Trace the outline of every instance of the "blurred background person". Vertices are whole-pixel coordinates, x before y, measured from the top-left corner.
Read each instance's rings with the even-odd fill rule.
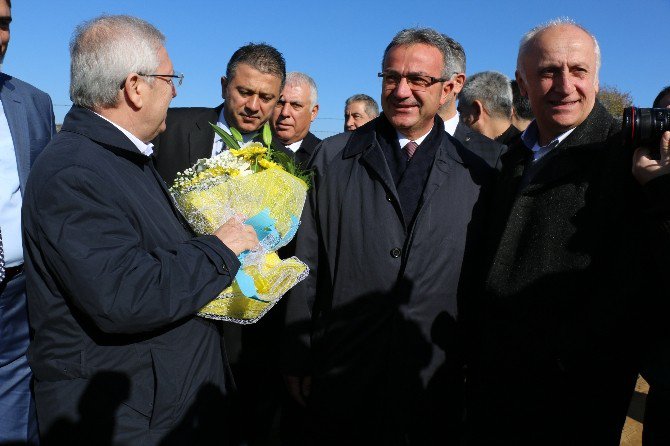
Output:
[[[345,117],[344,131],[352,131],[370,121],[379,115],[379,107],[376,101],[370,96],[363,94],[357,94],[348,98],[345,102],[344,119]]]

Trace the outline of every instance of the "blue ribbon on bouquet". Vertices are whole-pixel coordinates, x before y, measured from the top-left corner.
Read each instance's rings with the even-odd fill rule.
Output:
[[[253,227],[260,242],[264,240],[269,236],[272,236],[271,240],[276,240],[267,249],[274,251],[288,244],[297,231],[300,222],[296,216],[291,216],[291,225],[285,236],[281,238],[276,226],[276,222],[270,215],[269,209],[267,208],[245,221],[245,223]],[[240,268],[235,278],[242,293],[249,298],[257,298],[257,289],[254,282],[254,279],[241,268]],[[244,251],[238,257],[241,263],[244,263],[244,259],[250,251]]]

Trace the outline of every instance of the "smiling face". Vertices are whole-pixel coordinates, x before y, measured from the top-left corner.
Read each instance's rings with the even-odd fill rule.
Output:
[[[272,123],[274,131],[277,136],[284,144],[288,145],[301,140],[306,136],[309,131],[311,122],[316,118],[318,111],[318,105],[311,106],[310,87],[304,83],[297,83],[284,86],[280,99],[275,106],[271,123]]]
[[[598,90],[598,84],[595,48],[593,40],[587,33],[575,26],[566,24],[550,27],[538,33],[525,54],[520,61],[522,65],[517,72],[517,80],[522,94],[528,97],[540,131],[540,143],[544,145],[560,134],[577,126],[585,120],[593,108]]]
[[[395,85],[389,86],[382,82],[382,90],[381,101],[384,114],[396,129],[412,140],[427,133],[432,128],[434,117],[438,109],[446,100],[453,87],[453,82],[436,82],[424,89],[411,89],[404,77]],[[440,51],[436,47],[426,44],[420,43],[409,45],[399,45],[389,50],[384,63],[384,72],[394,73],[404,76],[412,74],[437,78],[441,78],[444,65],[444,60]]]
[[[231,79],[222,78],[222,86],[224,102],[224,115],[228,124],[243,133],[249,133],[254,132],[261,128],[263,124],[269,120],[280,95],[281,79],[273,74],[263,73],[244,63],[239,63]]]

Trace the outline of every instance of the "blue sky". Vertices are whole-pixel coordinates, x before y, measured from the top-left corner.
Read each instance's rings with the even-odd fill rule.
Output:
[[[55,105],[56,118],[59,123],[69,108],[69,62],[68,45],[73,29],[78,23],[104,13],[136,15],[156,25],[167,36],[167,47],[176,69],[185,73],[186,78],[171,106],[216,106],[221,102],[220,77],[231,54],[244,43],[264,41],[274,46],[285,55],[288,70],[304,71],[314,78],[319,88],[320,113],[311,130],[322,138],[342,131],[344,99],[355,93],[364,93],[379,99],[380,83],[376,76],[384,48],[396,32],[407,27],[428,26],[450,35],[463,45],[467,54],[468,75],[485,70],[497,70],[509,76],[514,76],[517,47],[521,35],[533,26],[559,16],[568,16],[590,29],[598,37],[602,53],[601,84],[611,85],[631,93],[637,106],[649,106],[660,89],[670,83],[670,45],[667,38],[667,26],[670,15],[670,0],[606,1],[577,0],[545,1],[461,0],[387,1],[274,1],[236,2],[205,0],[176,1],[170,0],[13,0],[12,36],[3,71],[29,82],[50,94]]]

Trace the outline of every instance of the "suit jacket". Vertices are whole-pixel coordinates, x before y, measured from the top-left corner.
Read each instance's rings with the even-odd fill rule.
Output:
[[[154,157],[156,168],[168,185],[172,184],[177,173],[193,166],[198,159],[211,157],[214,135],[215,134],[209,123],[216,124],[223,104],[215,108],[194,107],[190,108],[169,108],[166,123],[166,130],[153,141],[155,152]],[[277,138],[273,137],[272,146],[294,158],[293,152],[287,149]]]
[[[291,374],[312,374],[313,382],[310,403],[318,424],[316,431],[331,441],[336,438],[344,443],[364,439],[372,444],[394,444],[401,439],[411,439],[411,444],[429,444],[457,438],[460,419],[461,365],[457,323],[457,293],[463,255],[467,243],[478,236],[486,207],[484,203],[494,170],[482,160],[440,131],[435,154],[412,225],[407,226],[397,189],[386,159],[384,145],[397,137],[385,130],[390,126],[382,115],[353,132],[342,133],[322,141],[314,155],[315,183],[309,197],[298,234],[296,255],[310,266],[310,276],[295,287],[288,299],[284,369]],[[437,118],[435,125],[444,126]]]
[[[31,165],[56,132],[53,109],[51,99],[47,94],[20,80],[0,72],[0,96],[12,137],[16,156],[21,190],[23,194]]]
[[[295,154],[295,159],[298,164],[304,169],[308,169],[309,165],[308,164],[313,154],[316,147],[321,141],[321,140],[310,132],[309,131],[301,143],[299,150]]]
[[[461,122],[459,122],[453,136],[469,150],[481,157],[490,165],[499,167],[500,157],[505,151],[507,147],[485,136],[469,127]]]
[[[25,357],[29,342],[29,329],[25,289],[25,278],[19,274],[11,282],[6,281],[0,285],[0,325],[2,332],[0,339],[0,379],[5,389],[12,389],[12,392],[1,391],[0,410],[0,443],[8,439],[32,442],[37,441],[37,428],[30,388],[30,370]],[[32,164],[55,133],[54,116],[50,97],[45,93],[24,82],[0,72],[0,97],[11,135],[16,158],[21,194],[25,194],[25,187]],[[13,411],[12,417],[4,415],[9,415],[5,410]]]
[[[519,139],[502,158],[502,171],[497,187],[490,222],[490,265],[472,333],[482,337],[473,356],[474,377],[470,380],[481,400],[475,398],[470,411],[477,440],[473,444],[490,444],[500,438],[515,438],[516,444],[571,444],[578,437],[580,444],[617,444],[637,373],[636,355],[641,331],[639,313],[654,293],[645,288],[649,281],[642,279],[650,248],[655,244],[646,228],[645,201],[640,187],[631,175],[631,152],[622,147],[617,132],[621,125],[597,102],[591,113],[563,142],[533,165],[534,175],[527,176],[532,152]],[[667,186],[664,197],[656,202],[668,203]]]
[[[195,238],[171,201],[166,187],[151,163],[121,131],[88,109],[74,106],[65,118],[63,127],[35,164],[27,185],[23,208],[25,256],[30,321],[35,334],[27,356],[35,377],[35,392],[40,429],[45,433],[58,428],[59,417],[74,420],[92,410],[98,423],[115,426],[112,443],[155,444],[193,411],[201,410],[199,392],[207,383],[212,397],[225,393],[227,364],[221,353],[221,339],[218,324],[195,316],[195,312],[230,284],[240,264],[233,252],[211,234]],[[109,438],[86,439],[81,442],[96,445]]]

